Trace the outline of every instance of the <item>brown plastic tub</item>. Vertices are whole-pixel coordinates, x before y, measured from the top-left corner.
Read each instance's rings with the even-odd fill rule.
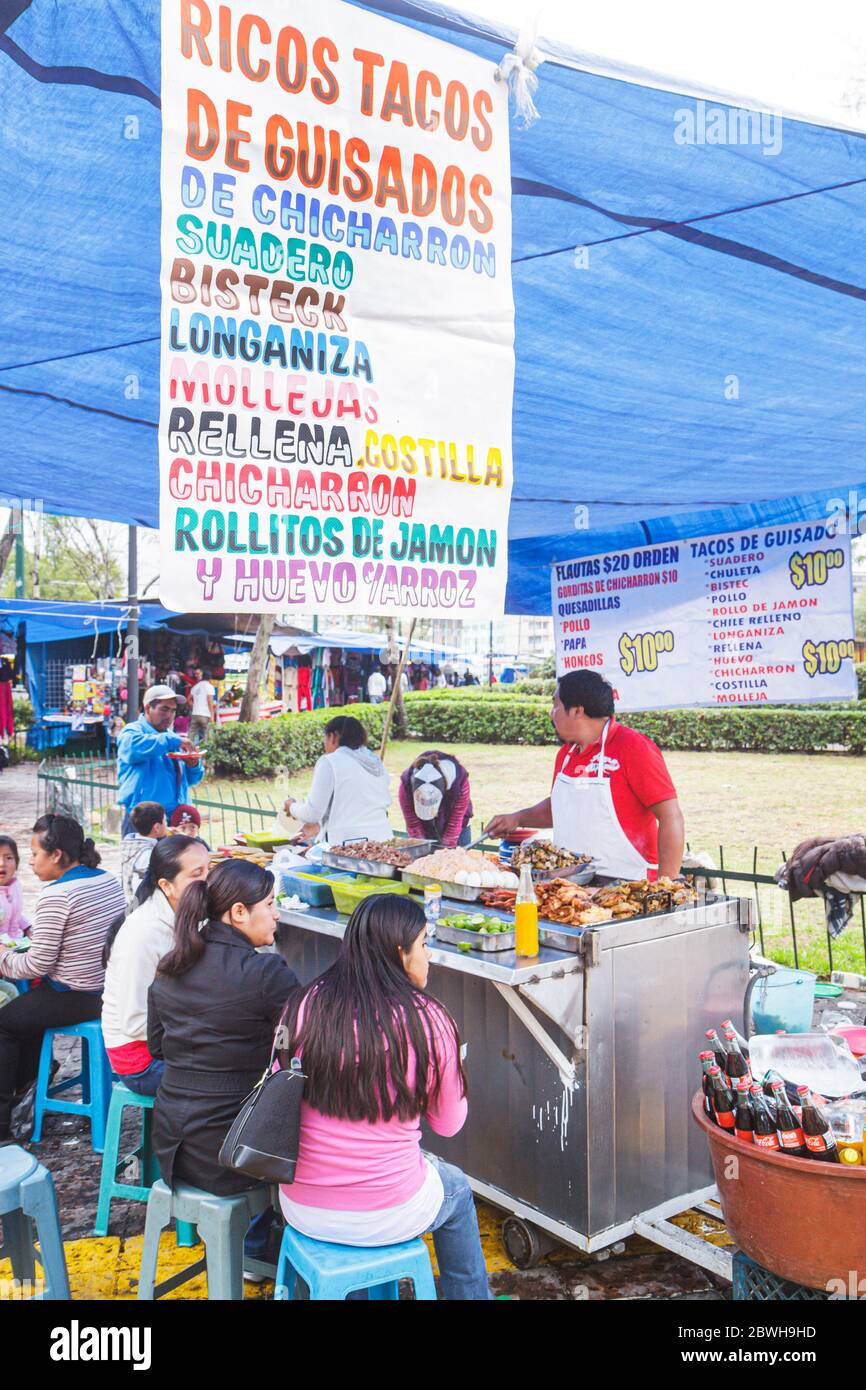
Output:
[[[699,1090],[692,1102],[693,1118],[706,1133],[727,1230],[739,1249],[774,1274],[811,1288],[826,1290],[831,1280],[844,1280],[844,1292],[857,1294],[860,1279],[866,1280],[866,1167],[824,1163],[808,1159],[782,1156],[729,1136],[703,1114],[703,1094]]]

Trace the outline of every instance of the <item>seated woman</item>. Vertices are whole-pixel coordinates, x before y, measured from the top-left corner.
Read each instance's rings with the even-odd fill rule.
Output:
[[[164,1069],[164,1062],[154,1059],[147,1046],[147,995],[161,958],[171,950],[174,943],[173,923],[180,898],[188,883],[208,877],[209,854],[202,841],[179,834],[157,840],[131,914],[113,926],[106,941],[104,957],[106,968],[102,1016],[103,1036],[111,1068],[136,1094],[156,1095]]]
[[[13,1097],[36,1079],[42,1039],[46,1029],[98,1019],[101,1013],[104,970],[102,962],[103,945],[110,926],[126,909],[125,897],[118,879],[98,867],[101,858],[77,821],[67,816],[51,814],[40,817],[32,828],[31,851],[33,871],[43,883],[30,932],[31,944],[26,953],[0,948],[0,974],[4,979],[38,981],[32,988],[0,1009],[0,1143],[8,1140]]]
[[[362,724],[353,716],[336,716],[326,724],[324,734],[324,755],[316,762],[311,789],[305,801],[293,800],[290,794],[285,803],[286,812],[305,823],[305,830],[334,845],[352,838],[387,840],[393,835],[386,815],[391,800],[388,774],[380,758],[366,746],[367,736]]]
[[[179,1179],[218,1195],[230,1195],[257,1185],[253,1179],[218,1164],[219,1149],[247,1094],[260,1079],[270,1057],[275,1026],[297,978],[280,955],[257,952],[256,947],[273,944],[276,918],[273,874],[251,863],[231,859],[217,866],[208,877],[187,884],[175,913],[173,949],[161,960],[148,995],[148,1046],[151,1056],[166,1063],[154,1109],[153,1145],[164,1181],[170,1185]]]
[[[488,1300],[490,1295],[470,1184],[459,1169],[420,1153],[422,1119],[439,1135],[452,1136],[461,1129],[468,1109],[457,1027],[444,1006],[426,992],[429,965],[424,910],[408,897],[380,893],[364,900],[349,918],[338,960],[303,992],[291,997],[284,1022],[281,1067],[300,1055],[307,1078],[301,1114],[300,1148],[295,1183],[281,1188],[281,1204],[288,1224],[314,1239],[360,1246],[385,1246],[432,1231],[444,1297],[455,1300]]]
[[[473,812],[468,771],[455,757],[432,749],[423,753],[400,775],[399,798],[409,836],[437,840],[449,848],[472,843],[470,824]]]

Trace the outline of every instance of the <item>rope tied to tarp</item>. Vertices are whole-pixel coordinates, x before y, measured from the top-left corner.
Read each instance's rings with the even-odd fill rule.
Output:
[[[535,45],[539,19],[537,14],[534,22],[521,30],[513,49],[505,54],[495,72],[495,80],[506,82],[510,90],[516,114],[525,129],[531,126],[540,116],[533,99],[538,86],[537,69],[545,59]]]

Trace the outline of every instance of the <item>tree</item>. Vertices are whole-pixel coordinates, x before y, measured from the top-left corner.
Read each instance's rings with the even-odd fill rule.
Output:
[[[267,657],[269,642],[275,623],[275,615],[262,615],[259,619],[259,624],[252,650],[239,716],[239,722],[254,722],[258,717],[260,688],[262,683]]]
[[[32,597],[85,601],[91,599],[105,600],[123,596],[125,591],[125,576],[110,528],[92,519],[36,514],[25,514],[25,591]],[[14,593],[14,575],[0,573],[0,591],[8,597]]]

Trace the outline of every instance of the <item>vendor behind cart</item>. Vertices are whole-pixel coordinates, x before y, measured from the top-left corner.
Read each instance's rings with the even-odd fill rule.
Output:
[[[366,732],[358,719],[351,716],[336,716],[326,724],[324,732],[324,755],[316,762],[311,789],[304,801],[294,800],[290,794],[285,803],[285,812],[304,823],[304,834],[309,837],[315,836],[333,845],[360,838],[382,841],[390,838],[392,833],[387,814],[391,799],[388,774],[380,758],[368,748]]]
[[[684,822],[676,794],[661,751],[651,739],[619,723],[615,718],[613,688],[598,672],[583,670],[568,673],[559,680],[550,717],[563,744],[556,758],[551,794],[535,805],[509,814],[496,815],[487,827],[490,833],[506,836],[519,827],[553,828],[553,841],[561,847],[593,856],[598,875],[635,880],[660,876],[673,878],[679,875],[684,847]]]

